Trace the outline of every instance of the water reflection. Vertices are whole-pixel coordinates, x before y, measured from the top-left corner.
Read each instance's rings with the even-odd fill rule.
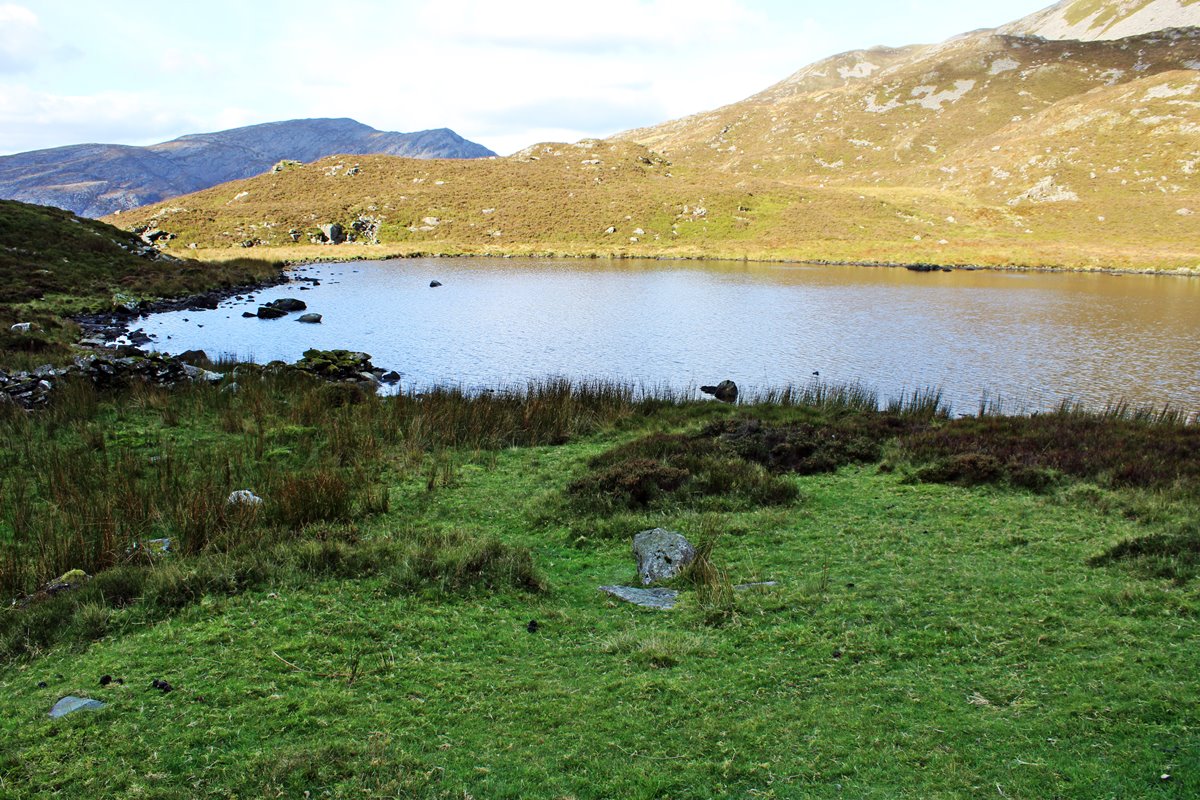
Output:
[[[1194,411],[1199,404],[1200,280],[1172,277],[987,272],[915,273],[902,269],[711,262],[419,259],[303,267],[297,274],[322,281],[305,292],[295,285],[260,291],[252,300],[230,301],[214,312],[169,312],[144,321],[160,349],[171,353],[195,348],[257,360],[296,360],[307,347],[357,349],[372,353],[376,364],[401,372],[407,387],[446,383],[482,388],[553,375],[605,378],[684,388],[729,377],[748,388],[807,382],[815,371],[823,380],[868,383],[886,397],[917,388],[939,386],[958,411],[971,411],[985,393],[1010,399],[1010,407],[1042,408],[1068,396],[1096,405],[1121,397],[1137,403],[1172,403]],[[325,318],[320,326],[242,318],[240,313],[282,296],[300,297]]]

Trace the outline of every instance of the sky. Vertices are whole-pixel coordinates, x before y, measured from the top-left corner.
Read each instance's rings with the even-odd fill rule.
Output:
[[[432,3],[401,0],[177,0],[153,3],[122,0],[0,0],[0,154],[89,142],[147,145],[187,134],[295,118],[348,116],[381,130],[408,131],[447,127],[504,155],[539,142],[600,137],[710,109],[746,98],[815,61],[851,49],[937,42],[966,31],[1004,24],[1052,4],[1050,0],[991,0],[985,4],[949,0],[529,0],[438,0]]]

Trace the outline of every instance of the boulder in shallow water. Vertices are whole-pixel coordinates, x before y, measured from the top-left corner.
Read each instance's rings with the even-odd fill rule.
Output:
[[[260,306],[257,311],[256,316],[261,319],[277,319],[287,316],[287,312],[280,309],[268,306]]]
[[[303,311],[307,309],[306,302],[293,298],[280,298],[265,304],[266,307],[273,308],[287,312]]]
[[[310,312],[302,315],[297,320],[298,322],[312,324],[318,324],[322,322],[322,315],[318,313],[314,313]]]

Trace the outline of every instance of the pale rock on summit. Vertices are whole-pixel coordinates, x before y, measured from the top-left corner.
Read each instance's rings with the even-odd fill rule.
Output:
[[[1149,33],[1169,28],[1200,26],[1200,0],[1065,0],[997,30],[1004,34],[1035,35],[1048,39],[1093,41],[1100,40],[1112,40]]]

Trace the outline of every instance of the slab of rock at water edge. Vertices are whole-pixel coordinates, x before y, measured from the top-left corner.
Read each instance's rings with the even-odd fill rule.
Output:
[[[204,367],[211,365],[211,361],[205,350],[193,349],[178,354],[175,358],[179,361],[196,366]]]
[[[644,586],[674,577],[679,574],[682,569],[693,561],[696,555],[695,549],[682,534],[661,528],[639,532],[634,538],[632,548],[638,564],[638,574]]]
[[[739,393],[736,383],[730,380],[724,380],[715,386],[701,386],[699,391],[713,396],[719,401],[727,403],[736,403]]]
[[[676,603],[679,592],[675,590],[660,588],[649,589],[619,586],[601,586],[600,590],[627,602],[643,607],[664,610],[672,609]]]
[[[366,353],[343,350],[323,350],[312,349],[305,351],[303,358],[294,364],[294,368],[329,381],[337,382],[341,381],[359,383],[378,383],[384,371],[373,366],[370,361],[371,356]]]

